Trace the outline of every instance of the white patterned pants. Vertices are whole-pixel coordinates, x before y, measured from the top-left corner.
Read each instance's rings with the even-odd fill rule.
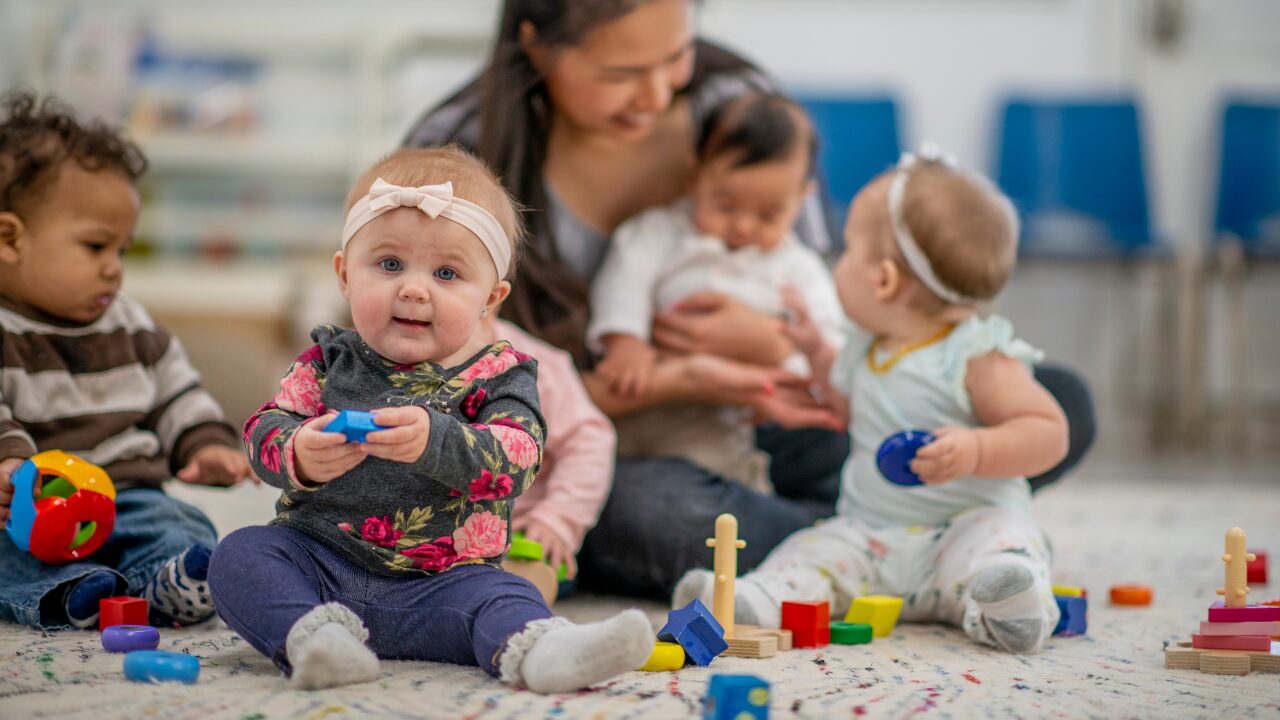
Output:
[[[783,600],[829,601],[833,620],[841,619],[856,596],[879,594],[903,597],[902,622],[939,622],[962,628],[970,637],[986,644],[994,644],[983,622],[983,611],[969,595],[968,584],[982,569],[1011,562],[1029,569],[1035,579],[1031,589],[986,609],[990,620],[1040,618],[1044,620],[1044,639],[1051,634],[1059,615],[1050,580],[1050,553],[1042,532],[1029,515],[1000,507],[981,507],[965,511],[941,526],[872,530],[856,520],[839,516],[794,534],[772,551],[758,569],[737,580],[751,587],[740,588],[737,595],[745,600],[761,590],[775,612]]]

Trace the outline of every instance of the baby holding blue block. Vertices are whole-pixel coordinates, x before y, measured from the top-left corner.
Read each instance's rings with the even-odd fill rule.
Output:
[[[220,616],[301,688],[314,689],[371,681],[378,675],[380,657],[478,665],[495,678],[540,692],[571,692],[641,666],[653,647],[653,629],[643,613],[631,609],[601,622],[577,626],[551,612],[533,584],[500,568],[510,542],[512,502],[530,486],[540,466],[545,426],[536,385],[537,362],[504,340],[489,341],[482,323],[506,297],[520,237],[519,216],[502,186],[479,161],[457,148],[399,150],[364,172],[349,197],[342,245],[334,260],[339,287],[349,302],[355,328],[317,327],[312,334],[315,344],[293,361],[276,396],[248,420],[242,433],[252,464],[264,481],[283,490],[271,525],[241,529],[224,539],[213,555],[209,585]]]
[[[1039,651],[1060,618],[1050,583],[1050,552],[1043,534],[1030,516],[1030,489],[1025,477],[1051,468],[1067,454],[1067,425],[1060,407],[1029,370],[1042,354],[1017,337],[1007,319],[978,314],[979,305],[994,298],[1014,271],[1018,223],[1011,203],[987,179],[961,170],[931,147],[918,155],[906,153],[898,166],[874,179],[854,199],[845,230],[846,250],[833,273],[847,323],[844,346],[837,352],[810,321],[800,299],[792,297],[792,339],[810,360],[817,389],[834,411],[849,419],[854,451],[844,466],[837,517],[786,538],[757,569],[735,582],[737,622],[778,627],[781,601],[829,601],[834,612],[844,612],[855,597],[877,594],[903,597],[903,621],[938,621],[960,627],[975,641],[1015,653]],[[694,570],[681,579],[672,602],[678,608],[697,596],[709,602],[714,588],[710,571]],[[915,437],[886,454],[915,454],[886,464],[888,475],[877,465],[877,451],[888,438],[911,429],[927,429],[934,439]]]

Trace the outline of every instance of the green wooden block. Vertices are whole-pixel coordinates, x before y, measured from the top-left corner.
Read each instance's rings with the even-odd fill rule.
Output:
[[[870,643],[872,639],[873,627],[868,624],[857,623],[835,622],[830,625],[830,641],[835,644],[852,645]]]

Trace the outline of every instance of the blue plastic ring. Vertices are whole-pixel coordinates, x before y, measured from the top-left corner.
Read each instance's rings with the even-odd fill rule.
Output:
[[[179,682],[192,685],[197,681],[199,673],[199,662],[197,658],[185,654],[154,650],[139,650],[128,653],[124,659],[124,674],[127,679],[134,682]]]

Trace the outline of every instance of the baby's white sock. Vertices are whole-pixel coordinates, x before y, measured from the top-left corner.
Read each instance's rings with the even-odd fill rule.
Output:
[[[555,617],[532,622],[510,638],[498,662],[501,680],[514,685],[522,685],[538,693],[559,693],[575,691],[638,668],[646,662],[655,645],[655,635],[649,620],[640,610],[630,609],[604,621],[576,626],[563,618]]]
[[[377,657],[364,643],[368,636],[368,631],[352,610],[338,603],[327,603],[314,608],[298,620],[289,631],[286,641],[286,650],[292,670],[291,683],[299,689],[312,690],[372,681],[378,677],[379,665]]]
[[[763,588],[746,577],[739,577],[735,582],[735,623],[758,626],[765,628],[777,628],[780,624],[780,602],[774,602]],[[687,572],[678,583],[673,593],[672,606],[675,609],[683,608],[694,599],[699,599],[710,609],[714,604],[714,575],[712,571],[704,569],[695,569]]]
[[[969,633],[974,639],[992,644],[1009,653],[1034,653],[1041,649],[1045,639],[1047,618],[1035,584],[1033,573],[1024,566],[1015,564],[1003,564],[986,568],[978,573],[970,583],[969,594],[981,611],[981,621],[973,625]]]

